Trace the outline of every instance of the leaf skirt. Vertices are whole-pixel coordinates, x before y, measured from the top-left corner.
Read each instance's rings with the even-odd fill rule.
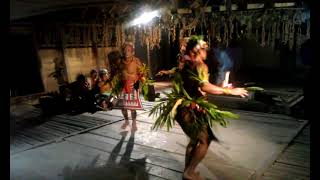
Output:
[[[207,134],[210,141],[212,140],[218,142],[219,142],[219,140],[210,127],[208,122],[211,120],[206,120],[202,118],[211,118],[204,114],[205,112],[194,111],[189,108],[191,107],[183,107],[179,106],[177,109],[177,113],[175,117],[175,119],[178,123],[184,132],[189,138],[193,140],[197,140],[198,139],[200,135]],[[200,119],[203,122],[199,123]]]

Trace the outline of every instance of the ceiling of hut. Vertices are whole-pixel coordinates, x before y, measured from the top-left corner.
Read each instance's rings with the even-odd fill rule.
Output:
[[[227,47],[232,39],[255,39],[263,47],[268,46],[275,47],[275,37],[280,37],[280,27],[282,28],[281,33],[283,34],[281,42],[287,42],[292,49],[293,45],[293,38],[296,30],[306,39],[310,37],[310,16],[309,11],[299,6],[291,8],[278,9],[270,8],[270,2],[275,0],[267,0],[263,2],[254,1],[256,3],[262,3],[266,7],[250,10],[242,8],[231,13],[231,6],[226,12],[226,6],[222,11],[220,5],[225,5],[224,0],[146,0],[142,1],[134,0],[120,0],[116,1],[108,0],[77,0],[76,4],[74,0],[59,0],[47,4],[39,2],[47,1],[52,2],[47,0],[11,0],[22,3],[30,2],[29,6],[19,6],[23,11],[19,14],[17,9],[11,13],[17,12],[11,19],[11,32],[15,33],[26,32],[24,28],[29,27],[29,33],[34,32],[39,43],[45,47],[51,47],[63,44],[66,47],[99,45],[100,46],[119,46],[125,39],[129,39],[134,42],[138,33],[142,45],[148,42],[151,48],[159,46],[160,42],[164,37],[161,32],[166,32],[168,40],[173,42],[178,39],[196,34],[204,35],[208,40],[215,39],[224,43]],[[137,28],[129,25],[133,18],[148,9],[159,10],[161,7],[161,16],[157,18],[146,26],[142,25],[143,28]],[[232,0],[228,5],[234,4],[241,5],[240,2],[249,3],[254,3],[250,0]],[[277,2],[284,2],[281,0],[277,0]],[[297,24],[300,28],[295,28]],[[210,8],[202,8],[206,6]]]
[[[176,0],[165,1],[145,0],[141,1],[137,0],[54,0],[56,1],[48,0],[10,0],[10,20],[16,20],[38,15],[67,10],[78,9],[84,10],[90,8],[98,8],[119,13],[119,14],[129,12],[134,8],[139,6],[143,4],[149,4],[154,6],[159,5],[166,3],[175,4]]]
[[[75,11],[81,11],[80,16],[87,13],[90,13],[90,11],[102,12],[106,12],[106,10],[108,14],[116,13],[115,14],[125,15],[127,13],[131,13],[138,10],[142,5],[148,5],[154,7],[165,6],[171,8],[176,8],[195,7],[203,5],[213,6],[216,5],[221,5],[225,4],[226,0],[53,0],[10,0],[10,21],[18,20],[45,14],[52,14],[57,13],[53,16],[60,14],[55,12],[68,12],[72,14],[72,12],[75,16],[79,16]],[[231,3],[241,5],[249,3],[262,3],[266,4],[274,2],[301,2],[301,0],[237,0],[231,0]],[[65,14],[63,14],[63,18],[66,18]]]

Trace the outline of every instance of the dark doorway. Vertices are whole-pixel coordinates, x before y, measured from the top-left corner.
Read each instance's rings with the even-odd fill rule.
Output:
[[[21,35],[19,34],[10,34],[9,52],[10,52],[8,61],[10,61],[9,75],[10,79],[10,96],[12,97],[28,95],[43,92],[44,88],[42,80],[40,71],[41,67],[40,63],[38,59],[37,53],[32,40],[32,35],[26,34]]]

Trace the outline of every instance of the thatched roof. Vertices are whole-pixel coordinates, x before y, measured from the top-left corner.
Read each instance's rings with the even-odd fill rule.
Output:
[[[68,10],[70,12],[71,9],[77,9],[85,12],[89,8],[96,8],[100,10],[107,11],[112,11],[122,15],[129,13],[135,10],[144,5],[157,6],[166,6],[172,8],[183,8],[194,7],[198,4],[206,5],[211,6],[215,6],[224,5],[226,1],[231,1],[232,4],[237,4],[240,6],[245,6],[249,3],[261,3],[268,4],[276,2],[300,2],[303,0],[10,0],[10,20],[16,20],[43,14]]]
[[[85,11],[89,9],[89,8],[93,9],[94,8],[109,12],[110,13],[123,14],[131,12],[138,7],[140,7],[147,4],[151,6],[157,6],[165,4],[175,4],[176,0],[139,0],[80,0],[23,0],[10,0],[10,20],[16,20],[44,14],[63,11],[67,11],[78,10]]]

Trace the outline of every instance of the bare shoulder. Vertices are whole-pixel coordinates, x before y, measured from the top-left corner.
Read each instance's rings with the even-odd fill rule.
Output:
[[[196,66],[197,69],[202,69],[200,70],[208,71],[208,66],[203,62],[196,62],[195,66]]]
[[[138,62],[141,62],[141,60],[137,57],[134,56],[134,60]]]
[[[134,57],[135,62],[139,65],[142,65],[142,63],[140,59],[136,57]]]

